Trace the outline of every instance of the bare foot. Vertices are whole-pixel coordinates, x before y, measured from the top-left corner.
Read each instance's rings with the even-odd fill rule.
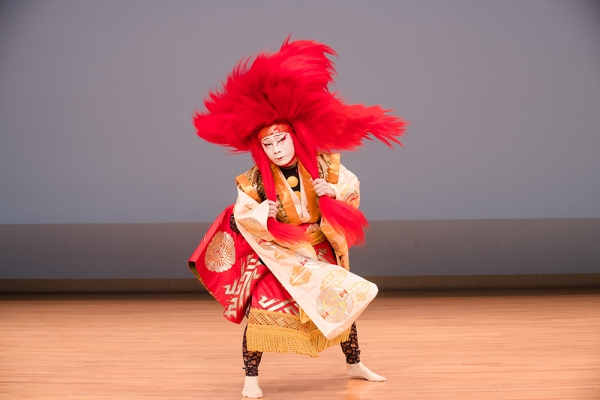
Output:
[[[350,377],[355,378],[362,378],[374,382],[382,382],[386,381],[386,378],[375,373],[370,370],[360,362],[356,364],[347,364],[347,373]]]
[[[258,376],[246,376],[244,386],[242,392],[243,397],[252,398],[263,398],[263,393],[258,384]]]

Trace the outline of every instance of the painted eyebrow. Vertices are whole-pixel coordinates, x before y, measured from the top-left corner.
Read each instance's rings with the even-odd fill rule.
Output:
[[[287,133],[283,132],[281,133],[275,134],[263,139],[262,143],[266,145],[268,144],[272,144],[273,142],[278,141],[284,138]]]

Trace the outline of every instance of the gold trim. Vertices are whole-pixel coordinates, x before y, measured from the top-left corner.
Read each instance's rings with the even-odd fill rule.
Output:
[[[329,172],[327,180],[328,183],[337,184],[339,179],[339,174],[341,162],[341,157],[340,153],[330,153],[330,159]]]
[[[318,201],[317,196],[315,192],[311,177],[305,168],[299,163],[298,166],[299,166],[298,170],[301,180],[304,191],[306,197],[308,210],[310,217],[309,223],[314,223],[319,221],[321,216],[320,211],[318,207]]]
[[[236,181],[237,187],[239,187],[243,192],[251,197],[256,201],[259,203],[261,202],[257,192],[252,185],[246,175],[247,174],[242,174],[236,177]]]

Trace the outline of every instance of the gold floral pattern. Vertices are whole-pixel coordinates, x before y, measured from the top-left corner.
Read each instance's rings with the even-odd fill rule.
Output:
[[[347,274],[347,271],[339,269],[329,272],[325,277],[322,282],[321,286],[321,290],[324,290],[329,287],[339,287],[346,278]]]
[[[210,271],[217,272],[224,272],[230,269],[235,262],[235,250],[234,241],[232,237],[228,232],[220,231],[215,234],[210,243],[206,252],[205,259],[205,264]]]
[[[321,293],[317,301],[317,310],[323,319],[329,322],[334,323],[342,322],[348,318],[352,312],[353,304],[351,297],[347,291],[340,287],[329,287]]]
[[[308,283],[313,272],[309,268],[302,266],[297,266],[293,268],[292,273],[290,277],[290,284],[294,286],[300,286]]]
[[[360,199],[358,193],[354,190],[349,190],[346,194],[342,194],[344,201],[355,208],[359,208]]]
[[[349,291],[349,292],[351,296],[354,301],[364,301],[366,298],[367,294],[370,289],[370,284],[364,281],[363,281],[361,282],[357,282],[350,286]]]

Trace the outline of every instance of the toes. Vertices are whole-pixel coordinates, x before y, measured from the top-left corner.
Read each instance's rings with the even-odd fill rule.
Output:
[[[246,398],[262,398],[263,396],[263,394],[261,390],[257,391],[244,391],[242,392],[242,396]]]

